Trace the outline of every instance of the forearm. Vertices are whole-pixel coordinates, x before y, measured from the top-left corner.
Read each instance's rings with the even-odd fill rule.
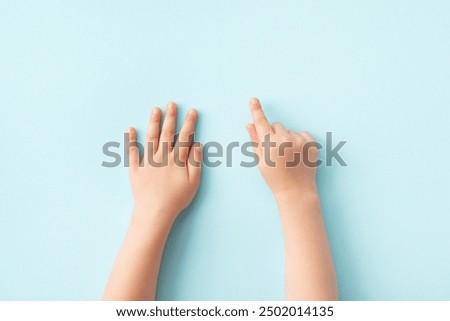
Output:
[[[104,300],[155,300],[157,280],[162,256],[166,240],[171,228],[172,222],[157,219],[165,213],[157,213],[150,215],[145,208],[136,207],[133,213],[133,217],[128,231],[117,258],[103,296]]]
[[[317,192],[313,191],[308,193],[293,193],[290,195],[284,195],[277,198],[279,208],[282,221],[285,243],[286,254],[285,287],[285,295],[287,300],[338,300],[338,294],[332,256],[328,242],[326,231],[321,212],[319,198]]]

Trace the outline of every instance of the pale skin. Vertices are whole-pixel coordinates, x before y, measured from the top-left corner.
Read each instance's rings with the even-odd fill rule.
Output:
[[[176,103],[168,103],[161,131],[162,111],[158,108],[154,108],[149,119],[144,157],[152,156],[155,162],[160,162],[167,156],[167,166],[156,167],[139,158],[138,147],[131,146],[129,152],[130,160],[129,175],[135,203],[130,226],[117,258],[103,296],[103,300],[154,300],[156,296],[156,287],[161,259],[167,237],[174,221],[181,211],[191,203],[199,187],[202,163],[202,149],[200,144],[189,145],[190,135],[194,134],[197,118],[197,110],[191,109],[187,114],[179,134],[178,141],[174,142],[176,118]],[[247,127],[251,140],[258,145],[254,150],[260,159],[259,166],[261,173],[277,201],[284,233],[286,253],[285,291],[287,300],[338,300],[338,295],[332,257],[321,212],[315,180],[315,166],[304,165],[317,161],[318,151],[312,144],[315,140],[306,132],[296,132],[288,130],[279,123],[270,124],[264,114],[259,100],[252,98],[249,103],[253,121]],[[294,166],[286,166],[287,162],[292,161],[294,153],[302,152],[305,146],[310,146],[307,153],[300,153],[301,158],[308,157],[307,161]],[[277,144],[268,151],[260,145],[266,135]],[[134,128],[129,128],[130,140],[136,142],[136,132]],[[268,155],[275,166],[269,166],[264,160]],[[282,143],[293,144],[288,146],[280,147]],[[284,149],[284,155],[280,154],[280,148]]]
[[[167,166],[156,167],[151,165],[144,159],[140,159],[137,147],[131,146],[129,152],[129,175],[135,203],[131,221],[127,234],[118,255],[103,296],[103,300],[154,300],[156,295],[156,288],[161,260],[166,240],[174,221],[181,211],[189,205],[197,192],[200,182],[202,153],[201,145],[197,144],[188,147],[176,148],[170,147],[174,142],[177,108],[176,104],[171,102],[167,106],[163,124],[160,131],[160,124],[162,120],[162,111],[157,107],[153,109],[149,119],[144,156],[154,156],[155,162],[162,162],[164,157],[167,157]],[[192,108],[187,114],[179,134],[179,139],[176,144],[181,142],[188,143],[195,129],[198,112]],[[136,142],[136,132],[135,128],[129,128],[130,142]],[[177,165],[176,160],[183,162],[184,166]]]
[[[286,256],[285,269],[285,300],[338,300],[338,294],[332,257],[322,216],[316,184],[316,163],[318,155],[318,150],[314,143],[313,137],[306,131],[300,132],[289,130],[279,123],[269,123],[258,99],[252,98],[249,103],[253,121],[247,128],[251,139],[257,146],[254,150],[260,159],[259,168],[261,173],[272,192],[278,205],[284,235]],[[271,149],[263,148],[262,143],[267,134],[271,141],[276,143]],[[295,160],[294,153],[300,153],[300,163],[294,167],[288,165]],[[264,161],[269,155],[264,154],[268,151],[270,154],[270,162]],[[284,144],[284,154],[279,151]]]

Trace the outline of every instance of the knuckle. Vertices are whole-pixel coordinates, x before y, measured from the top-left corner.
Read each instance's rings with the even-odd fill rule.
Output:
[[[309,141],[315,141],[312,135],[307,131],[302,131],[301,133],[304,138]]]
[[[267,123],[267,119],[263,116],[260,116],[256,118],[255,121],[256,124],[263,124]]]
[[[146,139],[149,141],[154,141],[158,139],[159,137],[153,134],[148,134],[150,135],[147,135]]]
[[[295,136],[293,140],[295,145],[298,147],[301,147],[305,145],[306,141],[304,138],[299,135]]]
[[[164,129],[162,135],[166,137],[171,137],[175,135],[175,130],[173,129]]]

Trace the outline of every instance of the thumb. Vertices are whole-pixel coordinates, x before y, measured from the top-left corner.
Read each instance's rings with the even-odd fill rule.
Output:
[[[202,145],[199,143],[195,143],[191,148],[189,156],[187,163],[188,170],[189,180],[195,182],[199,182],[201,174],[202,166]]]

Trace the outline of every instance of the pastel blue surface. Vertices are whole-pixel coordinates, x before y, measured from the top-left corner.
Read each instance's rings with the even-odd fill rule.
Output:
[[[450,204],[450,172],[447,165],[450,155],[448,132],[450,99],[450,1],[167,1],[0,1],[0,123],[3,143],[0,171],[0,300],[94,300],[99,299],[128,224],[132,203],[126,168],[102,168],[102,145],[109,141],[121,141],[124,129],[133,124],[143,133],[150,108],[174,99],[183,113],[193,105],[201,111],[197,137],[202,142],[248,141],[245,125],[250,119],[246,103],[251,96],[260,97],[271,120],[277,120],[296,130],[307,129],[323,144],[326,132],[333,132],[334,141],[347,140],[341,154],[349,166],[320,167],[318,177],[324,214],[335,261],[342,300],[450,299]],[[283,299],[283,241],[276,206],[257,169],[237,166],[242,156],[236,150],[232,167],[205,168],[200,192],[192,206],[176,222],[167,245],[159,280],[158,297],[165,300]]]

